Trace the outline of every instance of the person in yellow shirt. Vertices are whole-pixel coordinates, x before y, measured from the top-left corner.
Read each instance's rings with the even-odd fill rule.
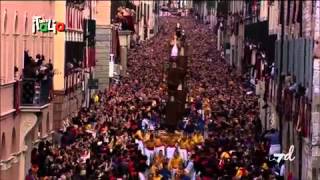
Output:
[[[134,135],[135,139],[138,140],[143,140],[143,134],[141,130],[140,129],[138,130],[137,131]]]
[[[236,178],[241,178],[247,176],[248,176],[248,171],[243,167],[239,167],[241,168],[236,168],[237,170],[235,177]]]
[[[152,180],[161,180],[162,178],[162,177],[159,172],[159,170],[156,170],[155,174],[152,175]]]
[[[196,143],[194,142],[192,137],[189,137],[188,140],[188,144],[187,142],[188,147],[188,151],[191,152],[194,148]]]
[[[150,139],[151,133],[149,132],[147,132],[144,134],[143,141],[146,142]]]
[[[231,156],[230,156],[229,152],[224,151],[224,152],[221,154],[220,159],[225,160],[226,159],[230,159]]]
[[[202,145],[200,144],[204,143],[204,138],[200,132],[196,132],[192,137],[192,139],[195,143],[195,145]]]
[[[184,137],[180,140],[179,145],[179,152],[184,162],[186,162],[188,159],[188,150],[187,152],[188,146],[188,141],[187,137]]]
[[[99,97],[96,93],[93,97],[94,102],[97,103],[99,102]]]
[[[144,145],[142,139],[143,141],[143,134],[141,130],[138,130],[135,134],[135,140],[137,145],[138,143],[138,151],[139,149],[142,153],[143,155],[144,153]]]
[[[180,155],[179,156],[179,151],[176,150],[173,157],[169,162],[169,170],[176,171],[178,170],[181,165],[182,165],[183,161]]]
[[[163,164],[165,160],[165,157],[162,150],[160,150],[158,154],[155,155],[154,160],[154,164],[159,165],[160,169],[163,167]]]
[[[156,164],[154,162],[153,164],[150,168],[150,169],[149,173],[153,176],[156,175],[156,172],[159,171],[160,167]]]

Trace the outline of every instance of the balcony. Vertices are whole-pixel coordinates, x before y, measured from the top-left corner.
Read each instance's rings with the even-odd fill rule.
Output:
[[[50,94],[50,90],[52,86],[52,81],[51,79],[45,80],[39,80],[32,78],[26,78],[24,79],[23,79],[20,87],[21,89],[21,107],[20,105],[21,110],[25,110],[30,111],[30,110],[34,111],[35,110],[39,111],[44,108],[48,106],[50,102],[49,99]]]

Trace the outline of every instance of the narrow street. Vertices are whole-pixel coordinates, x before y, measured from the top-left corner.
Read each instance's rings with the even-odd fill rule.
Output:
[[[203,180],[319,180],[320,173],[320,1],[243,1],[159,0],[155,1],[139,0],[100,1],[96,0],[68,0],[64,1],[0,1],[1,12],[0,43],[0,180]]]
[[[214,177],[214,179],[225,176],[225,178],[230,179],[235,175],[242,176],[250,174],[253,178],[253,172],[261,168],[262,165],[266,166],[267,149],[260,149],[260,144],[254,140],[259,138],[261,132],[256,118],[258,113],[257,98],[249,93],[245,94],[251,90],[243,88],[243,78],[234,72],[232,68],[228,66],[220,56],[220,52],[216,48],[216,40],[213,32],[208,30],[205,25],[197,24],[193,18],[185,18],[167,17],[162,19],[162,32],[150,40],[139,47],[129,51],[128,66],[128,77],[121,81],[121,86],[113,86],[112,91],[118,92],[121,103],[119,103],[135,110],[134,113],[129,113],[128,117],[139,117],[136,119],[148,119],[152,120],[160,118],[163,122],[165,118],[160,115],[165,113],[161,102],[168,101],[168,97],[165,84],[162,80],[164,63],[169,61],[170,49],[168,45],[173,36],[176,23],[180,23],[186,32],[188,48],[189,71],[187,75],[188,99],[185,118],[190,122],[187,125],[193,134],[194,129],[205,129],[204,133],[205,139],[203,147],[199,149],[195,146],[192,150],[194,154],[193,159],[197,165],[197,171],[201,171],[201,177]],[[117,106],[113,108],[118,108],[120,113],[122,106]],[[238,167],[242,171],[237,171]],[[232,156],[232,160],[228,158]]]

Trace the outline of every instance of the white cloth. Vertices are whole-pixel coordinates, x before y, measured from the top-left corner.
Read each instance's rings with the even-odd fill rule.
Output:
[[[280,153],[281,146],[279,145],[281,144],[273,144],[275,145],[271,145],[269,149],[269,155],[274,155],[272,154]]]
[[[150,123],[149,126],[149,130],[154,131],[155,130],[155,126],[154,123]]]
[[[146,180],[146,178],[144,174],[140,172],[138,173],[139,177],[139,180]]]
[[[159,154],[159,153],[161,149],[164,154],[165,152],[165,147],[163,146],[159,146],[161,147],[155,147],[155,154]]]
[[[178,55],[178,49],[177,44],[174,44],[174,45],[171,51],[171,56],[173,57],[177,57]]]
[[[183,149],[179,148],[179,152],[184,162],[188,161],[188,153],[186,149]]]
[[[251,59],[251,65],[255,65],[256,63],[256,50],[252,50]]]
[[[166,150],[166,156],[168,159],[172,159],[174,155],[174,153],[176,149],[175,147],[167,147]]]
[[[137,140],[138,148],[138,150],[140,150],[144,156],[145,153],[144,150],[144,145],[142,141],[141,140]]]
[[[285,165],[283,163],[282,166],[280,168],[280,176],[282,176],[282,178],[285,174]]]
[[[88,151],[84,156],[83,154],[80,158],[80,161],[85,162],[86,162],[87,159],[90,159],[90,151]]]
[[[142,128],[145,130],[149,128],[148,125],[149,127],[149,120],[147,119],[143,119],[142,122]]]
[[[188,174],[188,176],[192,179],[190,180],[195,180],[196,178],[196,172],[194,170],[194,164],[190,159],[190,162],[189,160],[185,169],[186,174]]]
[[[147,148],[145,148],[144,152],[145,150],[145,156],[147,156],[147,160],[146,164],[149,166],[151,163],[151,159],[153,159],[154,154],[154,150],[151,150]]]

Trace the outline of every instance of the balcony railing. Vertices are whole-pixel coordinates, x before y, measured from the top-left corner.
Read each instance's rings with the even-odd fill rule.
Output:
[[[52,81],[51,79],[45,80],[39,80],[31,78],[26,78],[22,80],[21,91],[21,106],[42,106],[49,103],[50,90],[52,87]]]

